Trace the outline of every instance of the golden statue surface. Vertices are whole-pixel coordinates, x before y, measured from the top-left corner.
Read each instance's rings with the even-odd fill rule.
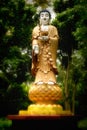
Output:
[[[40,24],[35,27],[32,32],[32,64],[31,71],[33,76],[35,76],[35,80],[31,87],[30,86],[28,97],[29,95],[29,99],[34,103],[30,105],[29,105],[27,111],[23,112],[21,111],[18,113],[22,115],[23,113],[30,115],[54,115],[63,114],[63,109],[61,105],[55,103],[62,99],[62,90],[57,83],[56,78],[57,73],[58,75],[57,62],[56,64],[57,57],[57,53],[59,36],[58,31],[56,27],[52,25],[50,25],[50,21],[51,17],[50,12],[46,10],[42,10],[40,13],[39,18],[40,16]]]

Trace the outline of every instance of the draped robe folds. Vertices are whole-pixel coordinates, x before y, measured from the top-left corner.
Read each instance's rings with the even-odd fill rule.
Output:
[[[56,83],[56,74],[58,74],[56,62],[57,56],[58,43],[59,37],[58,33],[57,28],[52,25],[48,25],[48,32],[41,31],[39,26],[37,26],[33,29],[32,36],[32,46],[34,45],[38,45],[39,47],[39,52],[38,54],[34,54],[34,52],[32,49],[32,66],[31,71],[33,76],[34,75],[35,77],[35,83],[40,82],[47,83],[51,81],[52,82]],[[43,35],[48,35],[49,39],[48,41],[44,41],[38,40],[38,37]]]

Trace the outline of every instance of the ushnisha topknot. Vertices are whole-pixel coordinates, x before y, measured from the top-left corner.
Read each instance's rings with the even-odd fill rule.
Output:
[[[51,18],[51,13],[46,9],[44,9],[40,11],[39,16],[40,18],[40,14],[43,12],[48,12],[49,14],[50,20]]]

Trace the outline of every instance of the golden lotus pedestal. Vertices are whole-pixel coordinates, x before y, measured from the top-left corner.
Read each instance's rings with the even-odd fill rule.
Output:
[[[47,116],[58,115],[62,115],[69,114],[70,116],[71,112],[69,111],[64,111],[62,107],[62,106],[57,103],[60,99],[61,101],[62,95],[62,91],[60,87],[59,88],[58,84],[32,84],[31,88],[29,90],[29,98],[33,103],[30,105],[29,105],[27,110],[21,110],[19,111],[19,115],[42,115]]]

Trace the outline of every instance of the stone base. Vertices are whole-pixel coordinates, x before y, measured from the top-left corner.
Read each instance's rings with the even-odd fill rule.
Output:
[[[57,130],[55,129],[60,130],[64,130],[68,129],[66,130],[70,129],[69,130],[73,129],[78,130],[77,126],[78,116],[69,115],[65,114],[65,115],[49,116],[30,116],[26,115],[28,116],[24,115],[8,115],[7,118],[11,120],[12,120],[12,125],[11,130],[31,130],[29,129],[36,130],[42,130],[40,129],[47,130]]]

